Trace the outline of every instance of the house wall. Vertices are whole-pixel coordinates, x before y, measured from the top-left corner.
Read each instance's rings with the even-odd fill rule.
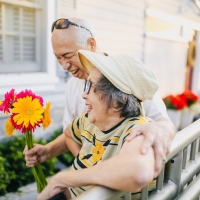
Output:
[[[163,1],[155,0],[129,1],[117,0],[104,0],[100,1],[94,0],[93,1],[87,0],[74,1],[66,0],[58,0],[58,17],[64,17],[75,16],[89,20],[93,25],[95,29],[97,44],[101,51],[107,52],[108,54],[123,53],[128,53],[134,55],[140,59],[149,67],[150,67],[156,76],[160,85],[159,92],[162,98],[170,93],[176,94],[180,93],[184,90],[187,52],[188,48],[188,40],[181,40],[174,38],[163,38],[146,34],[145,25],[146,9],[150,9],[177,17],[181,17],[196,22],[200,22],[199,9],[192,0],[161,0]],[[197,91],[197,80],[194,84],[194,91]],[[182,22],[183,26],[186,22]]]
[[[74,0],[75,4],[70,4],[71,0],[58,0],[58,17],[69,17],[70,15],[82,18],[87,20],[91,22],[95,30],[95,37],[97,41],[97,45],[101,51],[106,52],[109,54],[120,53],[127,53],[132,54],[141,59],[143,59],[143,47],[144,39],[143,41],[144,29],[144,20],[145,0],[135,1],[129,0],[125,1],[121,0],[100,0],[102,1],[94,0],[87,0],[75,1]]]
[[[172,38],[159,38],[155,36],[149,36],[147,33],[145,40],[145,44],[144,61],[152,70],[157,78],[160,85],[159,92],[162,97],[163,97],[169,94],[175,94],[183,92],[185,84],[186,68],[186,64],[188,45],[189,40],[180,40]],[[178,18],[179,17],[187,19],[196,22],[200,22],[199,10],[192,0],[165,0],[161,1],[157,0],[147,0],[147,9],[151,9],[157,11],[165,13]],[[195,75],[195,81],[193,81],[193,90],[198,93],[198,81],[199,73]],[[181,25],[188,25],[186,21],[184,22],[180,22]],[[194,68],[200,68],[199,65]],[[191,27],[194,28],[199,28],[197,27]]]

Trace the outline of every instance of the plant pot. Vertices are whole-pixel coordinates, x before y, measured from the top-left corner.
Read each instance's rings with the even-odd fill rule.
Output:
[[[167,109],[167,112],[169,117],[173,123],[177,131],[179,130],[181,120],[182,110],[177,110]]]
[[[189,110],[191,109],[185,108],[182,113],[180,127],[180,129],[182,129],[186,127],[192,123],[194,118],[194,113]]]

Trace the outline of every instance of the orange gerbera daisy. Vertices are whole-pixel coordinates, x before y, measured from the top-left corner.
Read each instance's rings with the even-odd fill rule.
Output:
[[[44,112],[44,118],[42,120],[43,129],[45,130],[50,124],[51,123],[50,110],[51,103],[49,102],[46,103],[46,108]]]
[[[6,133],[8,136],[9,137],[11,137],[13,134],[15,130],[15,128],[12,124],[10,118],[6,121],[5,129]]]
[[[13,105],[12,113],[14,114],[13,118],[14,124],[15,122],[17,127],[18,126],[22,125],[22,128],[29,128],[30,131],[33,128],[31,127],[35,127],[40,124],[43,117],[44,109],[41,105],[39,99],[36,98],[34,99],[33,100],[31,96],[28,96],[24,98],[19,98]]]

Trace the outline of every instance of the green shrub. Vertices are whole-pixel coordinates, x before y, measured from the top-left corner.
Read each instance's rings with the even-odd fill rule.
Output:
[[[23,153],[23,152],[25,145],[25,138],[22,136],[13,136],[13,137],[9,139],[5,142],[4,143],[0,143],[0,196],[5,194],[9,192],[13,192],[17,191],[18,188],[33,182],[35,181],[31,168],[27,168],[25,163],[25,159]],[[71,153],[72,152],[68,152],[58,156],[57,158],[52,158],[41,164],[42,166],[43,171],[46,177],[51,176],[53,175],[59,171],[56,167],[56,163],[57,159],[59,160],[66,165],[69,166],[73,163],[74,157]],[[43,144],[44,146],[47,142],[51,142],[53,140],[61,134],[62,134],[62,130],[56,130],[48,141],[44,140],[45,139],[34,140],[34,143]]]
[[[16,178],[16,175],[13,171],[9,172],[11,171],[6,171],[5,168],[6,164],[7,164],[4,158],[2,157],[0,157],[0,196],[6,194],[7,190],[7,185],[10,184],[11,180]]]
[[[0,144],[0,157],[1,157],[5,158],[0,160],[0,174],[4,175],[1,175],[7,179],[1,179],[0,182],[0,195],[4,194],[8,192],[12,192],[16,191],[19,187],[26,185],[35,181],[32,172],[31,168],[27,168],[25,163],[25,159],[23,153],[23,152],[25,145],[25,138],[22,136],[13,136],[13,137],[5,142]],[[43,173],[44,171],[45,176],[49,176],[55,174],[57,171],[55,163],[57,159],[55,158],[54,158],[49,160],[44,163],[42,163]],[[41,140],[36,140],[35,143],[46,144],[45,140],[39,139]],[[5,172],[1,173],[1,170]],[[1,183],[1,180],[2,180],[3,183]]]

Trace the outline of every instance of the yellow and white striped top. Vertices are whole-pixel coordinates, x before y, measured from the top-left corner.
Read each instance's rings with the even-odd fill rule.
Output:
[[[76,142],[82,146],[81,150],[75,159],[72,165],[72,170],[78,170],[84,168],[88,168],[93,166],[104,160],[105,160],[118,154],[121,148],[127,137],[130,133],[133,127],[139,124],[149,123],[152,120],[142,117],[136,117],[126,118],[109,130],[105,131],[102,131],[96,126],[92,123],[89,122],[88,118],[88,114],[82,114],[74,120],[71,125],[70,132],[72,137]],[[70,188],[70,193],[71,191],[72,198],[79,195],[86,190],[90,188],[90,186],[86,187],[80,187]]]

